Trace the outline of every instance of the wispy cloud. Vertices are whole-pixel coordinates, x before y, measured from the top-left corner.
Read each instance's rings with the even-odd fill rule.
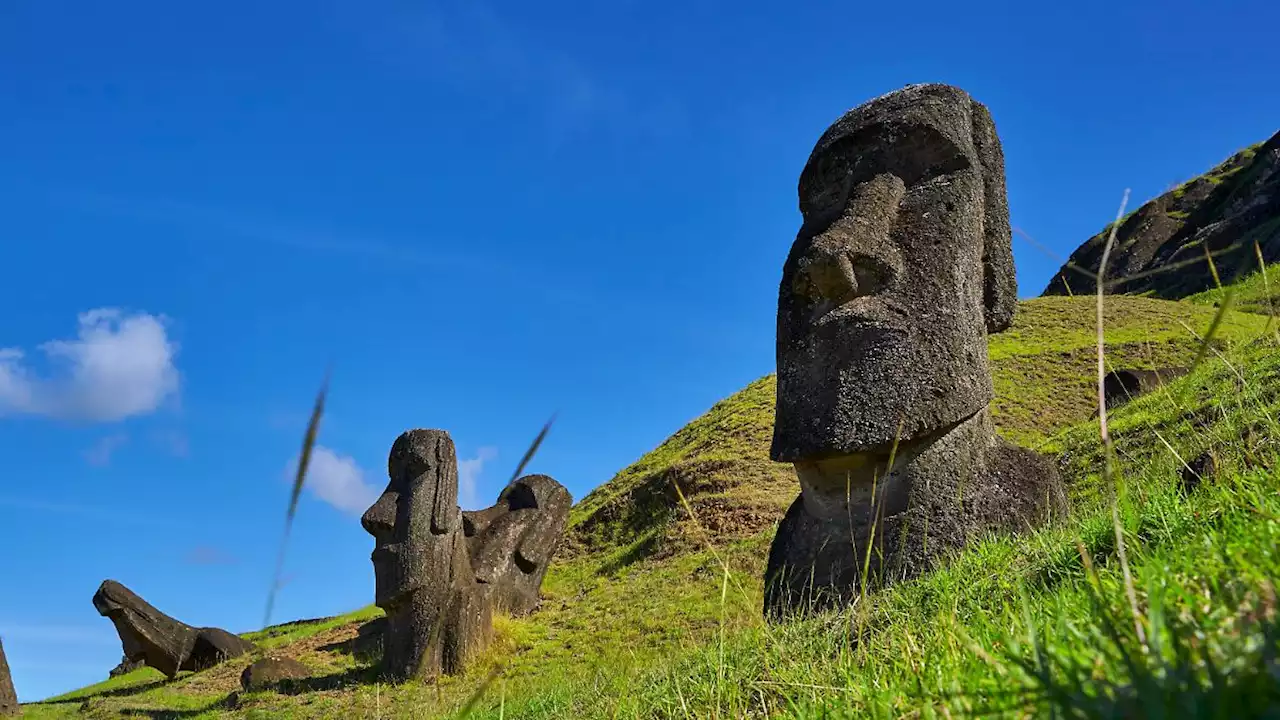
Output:
[[[361,515],[381,494],[380,489],[367,482],[365,472],[352,457],[339,454],[328,447],[315,445],[307,472],[305,487],[323,501],[340,510],[355,515]],[[298,462],[296,458],[286,466],[284,476],[291,480],[296,472]]]
[[[110,625],[82,625],[48,624],[12,621],[0,621],[0,638],[7,640],[31,640],[52,644],[77,645],[119,645],[120,641],[119,637]]]
[[[114,453],[128,441],[128,434],[121,432],[102,437],[96,442],[84,453],[86,461],[91,465],[97,467],[104,467],[109,465]]]
[[[458,495],[460,505],[465,509],[473,509],[488,505],[479,500],[478,493],[478,481],[486,463],[497,456],[497,448],[486,446],[478,449],[475,457],[458,461],[459,489]]]
[[[164,317],[143,313],[129,313],[113,308],[100,308],[79,314],[77,338],[67,340],[51,340],[38,347],[49,360],[50,372],[42,375],[31,368],[24,352],[17,348],[0,348],[0,414],[40,416],[52,418],[109,422],[154,412],[167,400],[178,395],[179,374],[174,362],[177,346],[168,339]]]
[[[183,523],[150,515],[139,514],[137,510],[129,511],[107,506],[95,506],[56,502],[39,499],[0,495],[0,508],[7,508],[28,512],[36,512],[85,518],[109,524],[155,528],[178,529],[185,527]]]
[[[218,547],[207,545],[201,545],[193,548],[185,555],[184,560],[187,564],[204,566],[213,565],[228,565],[237,563],[238,559]]]
[[[184,458],[188,456],[190,448],[189,440],[186,434],[180,430],[172,429],[158,430],[152,434],[153,440],[160,445],[170,454],[175,457]]]
[[[619,83],[605,80],[585,63],[561,47],[542,42],[535,34],[517,27],[486,2],[428,2],[385,15],[382,23],[370,27],[368,13],[352,18],[347,27],[367,28],[364,46],[370,54],[396,66],[419,71],[463,89],[482,89],[485,94],[528,105],[541,112],[553,142],[558,144],[586,130],[598,129],[666,136],[687,126],[684,108],[672,97],[655,88],[641,92],[636,87],[625,91]]]

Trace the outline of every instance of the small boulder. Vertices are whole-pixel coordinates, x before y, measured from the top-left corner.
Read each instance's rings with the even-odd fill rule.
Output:
[[[311,669],[291,657],[283,656],[269,656],[261,659],[248,666],[241,675],[241,686],[247,691],[260,690],[275,686],[282,682],[307,678],[311,675]]]
[[[11,715],[15,716],[20,713],[20,709],[4,651],[2,643],[0,643],[0,716]]]

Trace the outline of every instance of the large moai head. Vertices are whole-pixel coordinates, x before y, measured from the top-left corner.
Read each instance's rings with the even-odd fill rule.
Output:
[[[528,475],[512,481],[500,494],[495,505],[484,510],[464,512],[464,527],[476,582],[489,587],[495,609],[502,609],[514,615],[530,613],[537,607],[541,583],[562,538],[572,503],[571,494],[558,482],[547,475]]]
[[[417,592],[448,578],[454,534],[461,526],[461,513],[457,503],[457,464],[455,447],[447,432],[439,430],[411,430],[400,435],[393,444],[388,461],[389,483],[380,497],[362,516],[362,525],[375,539],[375,548],[371,557],[375,574],[375,603],[385,610],[391,610]]]
[[[799,178],[799,203],[804,221],[785,263],[779,294],[777,325],[778,408],[770,457],[779,462],[810,463],[842,458],[887,456],[896,444],[904,455],[986,408],[994,394],[985,345],[987,333],[1003,330],[1011,323],[1016,298],[1002,152],[989,111],[958,88],[932,84],[910,86],[867,103],[843,115],[820,138]]]

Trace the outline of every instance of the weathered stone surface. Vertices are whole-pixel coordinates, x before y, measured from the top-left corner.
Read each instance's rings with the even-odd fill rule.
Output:
[[[985,337],[1010,325],[1016,300],[1002,150],[989,112],[960,89],[942,85],[917,85],[883,96],[845,114],[821,136],[800,177],[799,194],[803,223],[784,266],[779,293],[777,332],[778,396],[771,458],[795,464],[802,492],[778,527],[766,574],[766,612],[772,615],[842,602],[858,587],[871,544],[870,579],[892,580],[926,570],[939,555],[987,528],[1017,529],[1042,518],[1057,488],[1056,472],[1047,460],[997,438],[987,409],[993,394]]]
[[[217,628],[194,628],[161,612],[124,586],[113,580],[105,580],[94,595],[93,604],[100,614],[111,620],[121,639],[126,661],[147,664],[172,678],[181,670],[202,669],[230,657],[234,657],[254,647],[252,644]]]
[[[1219,279],[1225,284],[1257,269],[1255,241],[1266,263],[1280,261],[1280,132],[1264,142],[1237,153],[1212,170],[1149,201],[1121,221],[1107,266],[1108,293],[1152,293],[1155,297],[1175,299],[1215,287]],[[1096,277],[1110,231],[1109,226],[1076,249],[1045,290],[1044,295],[1090,294],[1096,292]],[[1214,269],[1205,260],[1206,250],[1214,254]],[[1268,307],[1254,307],[1254,311],[1270,312]]]
[[[145,666],[145,662],[141,660],[134,661],[125,656],[122,660],[116,667],[109,671],[109,677],[115,677],[123,675]]]
[[[501,610],[517,616],[531,612],[537,607],[542,580],[563,536],[572,502],[571,494],[559,483],[546,475],[530,475],[512,481],[501,493],[496,504],[484,510],[463,512],[463,528],[467,539],[472,568],[477,582],[487,586],[493,610]]]
[[[0,715],[18,715],[20,711],[15,689],[12,680],[6,656],[3,647],[2,641],[0,641]]]
[[[1167,382],[1187,374],[1189,367],[1170,367],[1157,369],[1125,369],[1110,371],[1104,378],[1104,394],[1108,407],[1114,407],[1153,390]]]
[[[295,659],[287,656],[270,655],[254,662],[242,672],[240,680],[242,688],[248,691],[265,689],[290,680],[296,680],[310,677],[311,671],[308,667]]]
[[[383,640],[383,670],[390,679],[422,678],[461,670],[469,656],[485,646],[491,633],[490,605],[473,578],[457,497],[458,486],[456,452],[450,436],[442,430],[412,430],[401,435],[392,446],[388,466],[390,481],[382,496],[363,514],[362,525],[377,541],[371,557],[375,572],[375,603],[386,612],[387,620]]]

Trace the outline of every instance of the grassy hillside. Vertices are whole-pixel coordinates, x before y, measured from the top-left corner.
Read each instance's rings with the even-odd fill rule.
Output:
[[[788,468],[767,460],[774,394],[773,377],[765,377],[718,404],[577,504],[571,517],[568,549],[546,577],[542,610],[527,618],[498,620],[498,641],[468,673],[432,684],[381,685],[374,679],[376,611],[269,629],[254,638],[313,667],[314,677],[298,686],[228,699],[248,658],[169,681],[146,669],[26,709],[29,717],[172,717],[450,717],[483,687],[472,716],[530,718],[597,717],[944,717],[1035,704],[1036,694],[1057,689],[1084,705],[1091,697],[1125,717],[1126,702],[1192,702],[1168,691],[1179,687],[1203,700],[1207,657],[1226,679],[1206,687],[1229,701],[1274,692],[1276,631],[1274,595],[1266,581],[1280,572],[1280,483],[1274,471],[1280,436],[1280,357],[1262,316],[1230,312],[1218,330],[1215,350],[1195,373],[1119,409],[1112,422],[1123,483],[1118,515],[1140,620],[1136,624],[1123,577],[1094,414],[1094,308],[1089,299],[1052,297],[1023,302],[1013,328],[990,341],[997,396],[993,411],[1001,433],[1015,441],[1060,455],[1076,510],[1070,522],[1018,540],[991,538],[969,549],[938,573],[877,593],[850,610],[791,625],[767,626],[760,621],[762,569],[774,523],[798,490]],[[1216,311],[1207,305],[1115,296],[1106,313],[1108,358],[1115,367],[1153,367],[1190,363]],[[1218,475],[1184,491],[1178,468],[1208,451],[1217,459]],[[1152,697],[1141,680],[1154,672],[1167,678]],[[690,501],[692,518],[671,489],[677,483]],[[1191,636],[1195,647],[1173,642]]]

